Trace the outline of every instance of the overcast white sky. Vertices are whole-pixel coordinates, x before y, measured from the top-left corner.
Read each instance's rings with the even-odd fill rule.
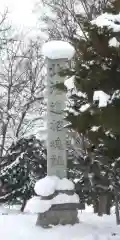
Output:
[[[32,13],[32,11],[36,2],[36,0],[0,0],[0,12],[2,12],[6,6],[7,7],[8,7],[10,14],[9,13],[9,18],[15,25],[20,26],[30,27],[35,26],[37,19],[36,14]]]

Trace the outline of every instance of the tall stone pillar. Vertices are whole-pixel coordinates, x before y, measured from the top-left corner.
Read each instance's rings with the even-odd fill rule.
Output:
[[[74,53],[74,49],[69,43],[61,41],[50,41],[52,42],[45,43],[43,47],[43,53],[46,57],[47,69],[47,176],[54,176],[58,177],[61,181],[66,182],[70,182],[66,179],[67,177],[67,169],[66,146],[66,128],[64,128],[65,123],[64,118],[64,111],[66,104],[65,99],[66,101],[66,96],[64,92],[57,89],[55,84],[64,83],[64,77],[60,76],[60,71],[68,66],[68,61],[73,57]],[[50,209],[46,212],[39,214],[37,222],[37,225],[45,226],[61,224],[73,224],[78,222],[77,215],[77,206],[79,201],[74,192],[74,187],[70,189],[68,186],[64,186],[62,185],[62,189],[57,190],[57,188],[52,196],[42,197],[42,200],[49,200],[54,202],[55,198],[59,199],[59,204],[54,203]]]
[[[60,83],[64,83],[64,77],[59,77],[59,72],[61,68],[65,68],[65,66],[67,63],[67,59],[55,59],[55,60],[47,58],[47,96],[48,100],[47,105],[47,174],[51,176],[55,175],[59,177],[60,178],[67,177],[66,174],[67,165],[66,154],[66,130],[64,127],[65,123],[64,119],[65,99],[65,92],[61,91],[56,88],[56,84]]]

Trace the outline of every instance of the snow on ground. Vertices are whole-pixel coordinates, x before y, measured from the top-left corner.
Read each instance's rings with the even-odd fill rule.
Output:
[[[67,225],[69,226],[58,226],[48,229],[44,229],[40,227],[36,227],[35,224],[37,217],[37,215],[23,214],[21,214],[17,209],[15,213],[14,209],[8,210],[6,211],[10,214],[6,215],[2,215],[2,212],[4,212],[4,208],[0,207],[0,229],[1,239],[4,240],[38,240],[42,239],[43,240],[54,240],[52,239],[59,240],[120,240],[120,227],[116,226],[115,219],[115,215],[100,217],[92,213],[91,207],[87,207],[86,210],[87,211],[79,212],[80,223],[73,226]],[[14,213],[12,215],[12,210],[13,210]]]

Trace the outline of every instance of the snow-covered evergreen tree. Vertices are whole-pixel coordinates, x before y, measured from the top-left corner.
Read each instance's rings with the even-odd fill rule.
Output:
[[[44,147],[40,140],[35,138],[36,137],[32,136],[28,138],[23,138],[19,140],[11,146],[8,152],[7,156],[4,157],[4,160],[1,166],[0,178],[1,186],[1,191],[0,202],[23,202],[23,208],[25,203],[34,193],[34,187],[36,180],[41,178],[45,176],[46,174],[46,152]]]
[[[119,1],[109,1],[105,12],[94,20],[90,22],[85,18],[83,20],[83,25],[86,38],[84,35],[79,39],[74,39],[74,43],[76,48],[77,54],[75,61],[75,69],[67,73],[69,75],[74,75],[74,81],[76,90],[71,95],[72,107],[68,109],[68,116],[67,120],[71,122],[71,127],[75,130],[84,135],[88,140],[89,138],[90,147],[87,151],[87,155],[86,168],[89,166],[89,172],[91,181],[91,185],[94,198],[92,199],[99,202],[99,214],[105,211],[105,205],[107,206],[109,198],[110,199],[115,201],[116,192],[118,193],[120,189],[119,180],[119,160],[120,152],[119,148],[120,130],[119,121],[120,123],[120,109],[119,105],[120,99],[119,97],[120,85],[120,41],[119,37],[120,33],[120,17],[119,12],[120,8]],[[105,194],[107,199],[105,201]]]

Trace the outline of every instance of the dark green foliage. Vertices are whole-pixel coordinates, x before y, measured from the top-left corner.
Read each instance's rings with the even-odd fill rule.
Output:
[[[79,171],[85,174],[87,169],[86,179],[79,181],[79,190],[80,192],[83,185],[88,189],[88,198],[98,198],[101,194],[111,195],[113,200],[114,189],[120,190],[120,176],[119,172],[120,156],[120,47],[113,47],[109,46],[109,42],[114,36],[120,43],[120,32],[115,32],[112,28],[102,27],[102,28],[92,24],[86,19],[84,19],[83,24],[84,32],[86,33],[87,39],[84,37],[79,39],[74,39],[73,43],[77,51],[77,56],[75,59],[75,68],[71,70],[69,75],[74,74],[75,78],[76,93],[72,94],[70,98],[74,103],[72,109],[75,113],[67,111],[67,120],[71,123],[71,127],[80,134],[83,134],[89,142],[90,146],[94,146],[89,152],[86,148],[86,156],[90,158],[90,161],[86,163],[84,170],[79,164]],[[109,95],[109,100],[107,106],[99,106],[99,101],[93,101],[93,96],[95,91],[102,91]],[[105,11],[116,14],[120,8],[119,1],[111,1],[111,4],[108,4]],[[81,111],[81,107],[86,104],[90,104],[85,111]],[[96,126],[98,127],[94,132],[93,127]],[[120,25],[119,21],[114,23]]]
[[[33,135],[32,137],[28,138],[24,138],[19,140],[15,143],[13,143],[8,152],[8,155],[4,157],[4,159],[1,170],[0,174],[0,178],[2,193],[1,191],[0,201],[3,202],[20,202],[29,199],[34,193],[34,185],[37,179],[39,179],[45,176],[46,174],[46,152],[40,140],[35,138]],[[6,159],[7,161],[4,160]]]

